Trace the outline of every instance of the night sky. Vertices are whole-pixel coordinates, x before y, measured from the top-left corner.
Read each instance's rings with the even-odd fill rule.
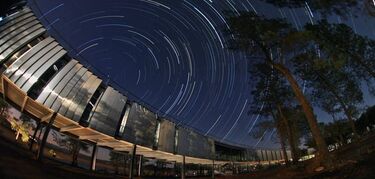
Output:
[[[156,113],[184,126],[189,126],[205,135],[211,136],[220,141],[236,145],[251,147],[279,147],[269,140],[274,132],[268,132],[262,142],[252,138],[249,134],[255,124],[263,119],[248,113],[251,102],[248,67],[246,54],[235,53],[226,49],[226,38],[223,32],[227,26],[224,17],[223,11],[227,10],[236,11],[252,11],[271,17],[284,17],[297,28],[302,28],[304,23],[316,22],[320,15],[307,7],[299,9],[280,9],[256,0],[81,0],[77,1],[69,0],[28,0],[28,4],[34,11],[49,31],[69,52],[72,57],[78,60],[109,84],[122,92],[131,99],[146,106]],[[351,14],[346,19],[333,16],[330,21],[345,22],[354,28],[356,32],[370,36],[375,37],[374,18],[363,15],[366,11],[360,12],[357,18]],[[325,115],[316,108],[320,121],[327,120]]]

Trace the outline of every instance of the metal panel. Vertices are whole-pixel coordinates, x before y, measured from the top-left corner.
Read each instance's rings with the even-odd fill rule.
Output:
[[[6,44],[10,44],[14,42],[14,39],[17,39],[18,36],[26,33],[30,32],[31,28],[41,24],[36,19],[36,17],[31,17],[22,21],[18,24],[16,24],[10,28],[6,29],[5,30],[1,32],[0,47],[0,51],[2,51],[10,46]]]
[[[37,21],[35,20],[27,24],[23,27],[19,28],[16,30],[8,34],[2,39],[0,39],[0,52],[4,52],[6,50],[11,46],[21,39],[25,36],[29,34],[42,27],[42,25]]]
[[[22,13],[18,13],[7,17],[2,21],[1,20],[0,27],[0,32],[4,31],[10,28],[13,28],[14,26],[22,21],[31,17],[36,17],[30,11],[26,12],[18,11]]]
[[[5,72],[4,72],[7,77],[8,75],[9,79],[13,74],[13,73],[17,71],[20,67],[24,63],[36,53],[54,41],[54,39],[49,37],[40,42],[28,51],[25,53],[9,66]]]
[[[174,139],[175,135],[175,124],[167,120],[163,119],[160,124],[160,130],[158,144],[158,150],[159,150],[172,153],[174,152],[174,147],[175,143]]]
[[[48,69],[50,66],[42,68],[41,67],[49,61],[49,59],[62,50],[62,47],[60,46],[56,46],[47,53],[40,58],[39,56],[39,54],[34,56],[31,60],[30,58],[30,61],[33,61],[33,58],[38,58],[39,58],[36,62],[35,60],[35,63],[25,71],[23,75],[16,81],[16,84],[21,87],[26,81],[30,80],[36,82],[36,80],[39,78],[35,78],[34,73],[40,69],[44,71]]]
[[[44,104],[45,100],[47,99],[51,92],[53,92],[53,91],[55,87],[72,68],[78,63],[76,60],[73,60],[71,61],[59,71],[57,75],[53,78],[43,90],[39,96],[38,95],[37,101]]]
[[[0,30],[0,36],[2,40],[1,43],[3,43],[6,41],[5,37],[9,36],[13,36],[12,37],[16,35],[21,31],[19,30],[26,30],[25,26],[26,26],[31,23],[38,23],[37,18],[30,13],[30,14],[23,16],[25,17],[24,19],[20,19],[17,23],[9,24],[10,26],[6,28],[2,28],[2,30]]]
[[[51,108],[52,109],[55,111],[58,111],[63,101],[67,99],[66,98],[69,93],[87,71],[87,69],[83,67],[79,69],[79,71],[75,74],[74,74],[73,78],[71,78],[66,86],[64,86],[62,91],[60,92],[58,97],[54,102]]]
[[[177,154],[190,156],[194,157],[209,158],[213,157],[212,148],[212,144],[208,139],[208,138],[195,132],[188,129],[183,128],[179,128],[178,131],[178,139]]]
[[[75,98],[79,92],[79,91],[84,83],[87,81],[88,81],[89,77],[92,76],[92,73],[88,71],[86,71],[86,72],[76,84],[69,93],[63,102],[58,111],[59,113],[64,115],[67,111],[68,110],[70,105],[75,102],[74,100],[78,98]]]
[[[122,136],[125,140],[136,144],[148,147],[152,147],[154,144],[156,125],[157,121],[156,119],[156,115],[151,112],[140,105],[135,103],[133,103],[131,107],[125,128],[124,133]]]
[[[107,87],[107,88],[102,96],[98,102],[95,108],[92,112],[92,115],[90,119],[89,127],[106,134],[112,136],[114,136],[116,132],[121,116],[122,111],[125,106],[127,98],[121,94],[117,91],[115,90],[111,87]]]
[[[57,46],[57,42],[53,42],[28,59],[25,63],[22,64],[19,68],[10,78],[13,81],[19,86],[20,86],[17,82],[20,78],[23,82],[26,80],[30,77],[32,73],[30,72],[33,70],[37,70],[32,68],[33,66],[34,68],[37,64],[37,61],[44,55],[50,52],[51,50],[52,49]],[[56,51],[53,51],[53,53],[56,53]]]
[[[31,12],[32,11],[28,8],[24,8],[23,10],[19,11],[16,13],[10,16],[7,16],[4,20],[0,22],[0,31],[11,26],[19,21],[23,19],[28,15],[28,16],[33,15]]]
[[[33,79],[29,79],[26,83],[22,84],[21,89],[25,91],[26,92],[30,91],[29,90],[38,79],[42,76],[44,72],[54,64],[66,54],[66,51],[62,49],[56,54],[52,57],[37,70],[33,75]]]
[[[94,75],[93,75],[95,78],[94,82],[86,85],[79,91],[81,92],[83,97],[82,96],[81,100],[76,107],[74,112],[74,116],[70,119],[72,119],[75,121],[79,121],[85,108],[89,102],[89,101],[94,93],[101,83],[102,81]]]
[[[90,90],[90,85],[92,85],[97,79],[96,75],[90,74],[87,80],[83,82],[76,94],[75,93],[72,99],[73,99],[69,106],[67,106],[67,110],[66,113],[61,113],[63,114],[67,117],[72,119],[74,117],[74,113],[77,107],[84,97],[88,91],[89,88]]]
[[[6,50],[4,52],[0,53],[0,62],[2,62],[6,59],[16,51],[21,48],[28,43],[34,39],[41,35],[45,32],[45,29],[38,25],[36,30],[34,30],[30,33],[29,34],[25,34],[15,43]]]
[[[51,107],[54,102],[57,98],[60,98],[61,101],[60,95],[61,91],[66,87],[75,75],[82,67],[82,65],[78,63],[65,75],[64,76],[55,87],[49,96],[44,103],[45,106]]]

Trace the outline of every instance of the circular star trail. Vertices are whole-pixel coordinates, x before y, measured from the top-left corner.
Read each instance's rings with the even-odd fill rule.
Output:
[[[225,36],[223,32],[228,26],[225,20],[224,11],[228,10],[236,12],[245,11],[253,11],[273,17],[285,17],[298,28],[302,27],[304,23],[314,21],[315,16],[309,7],[298,9],[279,9],[272,6],[258,1],[248,0],[139,0],[111,0],[107,1],[93,0],[70,1],[56,0],[29,0],[29,5],[39,17],[51,34],[67,49],[72,57],[79,60],[107,83],[113,86],[133,100],[148,107],[160,116],[164,116],[180,125],[188,126],[205,135],[213,137],[217,140],[231,144],[252,147],[270,146],[270,139],[274,131],[264,134],[265,142],[252,138],[249,134],[259,120],[259,116],[248,114],[251,102],[247,56],[241,53],[229,51],[226,47]]]

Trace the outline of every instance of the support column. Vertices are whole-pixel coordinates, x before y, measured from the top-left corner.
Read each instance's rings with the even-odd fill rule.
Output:
[[[279,157],[277,157],[277,151],[275,149],[274,153],[275,151],[275,160],[278,161],[279,159]]]
[[[57,114],[55,111],[50,119],[45,131],[40,145],[39,148],[37,156],[37,160],[41,161],[43,157],[43,152],[46,142],[47,139],[51,128],[57,115]]]
[[[98,148],[97,150],[97,144],[94,144],[93,149],[92,155],[91,158],[91,170],[94,171],[96,170],[96,164],[97,152]]]
[[[211,176],[212,174],[211,178],[214,179],[215,177],[215,165],[214,161],[216,160],[212,160],[212,172]]]
[[[261,154],[262,161],[265,161],[263,153],[263,150],[260,150]]]
[[[181,179],[185,179],[185,157],[183,154],[183,159],[181,169]]]
[[[136,154],[136,146],[134,143],[131,159],[131,161],[129,173],[129,178],[132,179],[133,179],[134,165]]]
[[[30,142],[29,150],[32,151],[33,143],[34,145],[34,140],[36,140],[35,137],[36,139],[36,135],[38,131],[41,127],[41,122],[38,122],[37,120],[37,125],[32,137],[31,144]]]
[[[143,157],[141,154],[139,157],[138,171],[138,176],[141,177],[142,173],[142,161]]]

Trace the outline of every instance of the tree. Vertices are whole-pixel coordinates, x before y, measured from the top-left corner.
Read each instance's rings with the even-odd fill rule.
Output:
[[[82,142],[78,139],[73,138],[73,137],[61,135],[55,132],[52,133],[53,139],[59,146],[64,147],[72,154],[72,161],[71,165],[73,166],[77,166],[78,162],[78,158],[79,152],[82,148],[83,151],[88,151],[88,147],[89,148],[87,144]]]
[[[300,77],[307,82],[307,85],[311,92],[313,101],[321,108],[330,114],[342,112],[347,118],[351,126],[354,136],[359,137],[354,124],[354,116],[360,104],[363,103],[363,94],[360,85],[360,81],[356,79],[353,75],[345,71],[341,64],[337,64],[337,61],[331,60],[329,56],[325,57],[322,55],[316,55],[315,52],[307,51],[307,52],[298,56],[294,61],[295,66]]]
[[[120,166],[124,166],[126,162],[126,158],[127,159],[125,155],[118,152],[116,152],[112,150],[111,151],[109,154],[110,156],[110,161],[111,161],[115,168],[115,174],[119,174],[119,168]]]
[[[317,11],[325,16],[335,14],[343,16],[346,16],[347,13],[350,12],[351,8],[356,7],[357,3],[358,4],[357,0],[262,0],[264,1],[272,4],[279,7],[300,8],[308,5],[312,10],[316,10]]]
[[[346,144],[349,139],[351,139],[351,131],[350,126],[347,120],[338,119],[340,120],[338,120],[334,119],[333,122],[330,122],[326,124],[324,123],[319,123],[320,126],[323,132],[324,137],[327,143],[330,147],[332,149],[337,149],[341,146]],[[306,141],[305,146],[310,147],[315,147],[314,143],[312,142],[311,138],[307,137]]]
[[[372,81],[375,76],[375,59],[375,41],[363,36],[357,34],[348,26],[344,24],[329,24],[325,19],[315,24],[307,24],[304,31],[300,32],[306,41],[313,45],[306,46],[305,52],[301,53],[295,58],[294,63],[298,73],[301,78],[307,81],[312,90],[314,99],[319,105],[331,103],[331,107],[341,109],[337,112],[342,112],[348,119],[354,134],[358,136],[354,122],[355,115],[357,114],[363,102],[363,95],[361,87],[362,82],[366,82],[371,93],[374,89]]]
[[[0,98],[0,117],[2,121],[6,120],[8,117],[8,105],[4,100],[3,98]]]
[[[307,32],[307,36],[316,44],[319,50],[323,51],[326,58],[329,57],[331,61],[335,62],[335,64],[344,69],[351,73],[350,74],[355,76],[358,80],[368,81],[375,78],[375,41],[366,37],[356,34],[353,29],[345,24],[329,24],[326,20],[322,20],[317,24],[313,25],[308,23],[305,27]]]
[[[255,81],[255,87],[252,91],[253,99],[253,105],[251,106],[256,106],[249,112],[260,115],[264,118],[270,118],[274,120],[270,121],[263,121],[257,124],[258,130],[254,133],[253,131],[253,136],[262,140],[264,135],[267,131],[272,130],[276,128],[282,150],[285,157],[287,156],[286,151],[286,146],[287,138],[291,135],[288,135],[285,125],[289,125],[287,121],[283,121],[277,114],[281,111],[276,110],[278,106],[284,105],[290,101],[291,97],[291,93],[285,83],[274,70],[267,65],[261,64],[257,64],[251,73],[252,80],[250,81]],[[287,164],[288,162],[287,157],[285,160]],[[263,106],[260,108],[256,107],[258,106]]]
[[[303,110],[309,125],[319,153],[318,158],[324,165],[329,166],[331,161],[326,144],[318,126],[317,120],[314,114],[313,109],[309,101],[305,96],[297,80],[289,69],[287,65],[291,56],[293,56],[302,46],[296,46],[292,50],[285,42],[290,39],[294,39],[301,40],[295,37],[300,35],[287,23],[282,19],[267,19],[263,16],[259,16],[253,12],[241,12],[240,15],[229,14],[227,19],[230,27],[228,31],[232,38],[229,39],[229,43],[232,49],[243,50],[256,57],[251,59],[251,64],[262,64],[267,65],[271,68],[275,69],[289,84],[296,98]],[[292,43],[294,46],[296,43]]]
[[[357,121],[356,122],[356,126],[358,130],[361,134],[368,132],[368,130],[374,129],[375,125],[375,106],[374,106],[367,108],[367,109],[364,113],[363,112]]]

